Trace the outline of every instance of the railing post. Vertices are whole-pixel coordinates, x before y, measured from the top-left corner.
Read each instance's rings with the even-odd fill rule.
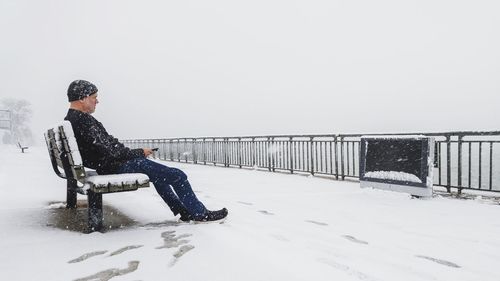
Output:
[[[198,158],[197,149],[197,143],[195,138],[193,138],[192,141],[192,147],[193,159],[193,163],[196,164],[197,164],[197,156]]]
[[[344,143],[343,141],[344,137],[342,137],[340,138],[341,146],[341,150],[340,148],[341,156],[340,154],[341,170],[341,180],[345,180],[344,169]]]
[[[289,151],[290,163],[289,161],[290,167],[290,173],[293,174],[294,172],[293,167],[294,163],[293,158],[295,155],[293,152],[293,137],[289,137]]]
[[[242,168],[242,154],[241,152],[242,148],[241,143],[241,139],[239,136],[238,140],[237,147],[238,160],[239,168]]]
[[[446,137],[447,149],[447,183],[446,188],[448,193],[451,193],[451,153],[451,148],[450,135],[447,135]]]
[[[333,142],[331,141],[329,141],[329,150],[330,148],[329,158],[325,161],[329,161],[330,167],[330,174],[333,175]],[[328,169],[326,169],[327,171],[328,174]]]
[[[165,138],[163,142],[164,148],[164,157],[166,161],[169,158],[170,154],[170,152],[171,148],[170,143],[166,143],[169,141],[166,139]]]
[[[257,150],[255,146],[255,137],[252,137],[251,146],[252,162],[252,167],[253,169],[256,165],[256,159],[255,154]]]
[[[218,152],[217,149],[216,138],[213,138],[212,140],[213,146],[212,144],[213,150],[213,165],[216,166],[217,160],[217,156],[219,156],[217,152]]]
[[[156,140],[153,140],[152,147],[153,148],[155,148],[156,147],[155,142],[156,144]],[[153,159],[156,159],[156,154],[159,152],[153,152]]]
[[[316,145],[313,144],[315,151],[313,155],[315,159],[315,167],[318,172],[322,172],[323,165],[322,160],[323,145],[323,141],[319,141],[319,154],[318,151],[318,143],[316,143]]]
[[[479,160],[478,183],[478,189],[481,189],[482,183],[482,143],[484,142],[480,141],[479,142]]]
[[[471,167],[472,159],[471,155],[472,151],[472,143],[473,142],[469,141],[468,146],[468,188],[471,188]]]
[[[271,158],[271,162],[272,172],[275,172],[275,167],[276,155],[276,148],[274,142],[274,136],[271,140],[271,148],[269,152],[270,152]]]
[[[310,137],[309,143],[310,151],[310,171],[311,175],[314,175],[314,168],[315,170],[314,160],[315,156],[313,150],[313,143],[314,137]]]
[[[268,170],[271,171],[272,171],[271,154],[272,147],[271,144],[272,142],[270,137],[268,137],[267,140],[266,145],[265,147],[267,148],[265,153],[267,154]]]
[[[159,151],[159,159],[162,160],[166,160],[165,143],[164,139],[161,139],[160,142],[161,144],[160,145],[161,147]],[[162,155],[163,153],[163,157],[162,159]]]
[[[458,138],[458,179],[458,194],[461,194],[462,190],[462,141],[463,135],[459,135]]]
[[[185,162],[188,163],[188,160],[189,156],[187,151],[188,149],[187,150],[188,141],[187,143],[187,138],[185,138],[184,140],[183,155],[184,153]]]
[[[173,140],[171,140],[173,139],[169,140],[169,152],[170,160],[173,161],[174,161],[173,150]]]
[[[353,143],[349,141],[347,141],[346,144],[346,154],[345,152],[346,159],[347,175],[350,175],[350,157],[349,159],[350,155],[350,143]]]
[[[337,135],[335,135],[334,140],[334,150],[335,168],[335,177],[337,181],[339,179],[338,164],[338,139]]]
[[[438,161],[437,159],[438,167],[438,175],[439,173],[438,181],[438,185],[441,185],[442,183],[442,171],[441,148],[441,142],[437,142],[438,146],[437,145],[438,153]]]
[[[181,138],[177,139],[176,152],[177,150],[177,160],[178,162],[182,162],[182,158],[183,154],[182,155],[181,139],[179,139]]]
[[[204,137],[202,140],[202,148],[203,162],[205,166],[206,164],[206,158],[207,160],[206,153],[206,140]]]
[[[493,142],[490,141],[490,160],[489,167],[490,165],[489,174],[489,188],[490,192],[492,189],[492,185],[493,177],[492,179],[493,169],[493,158],[492,160],[493,154]]]
[[[224,166],[227,167],[229,166],[228,155],[228,140],[229,139],[225,138],[223,140],[223,147],[222,147],[224,155]]]
[[[355,149],[356,143],[354,140],[352,143],[353,148],[352,146],[352,152],[353,160],[352,158],[353,168],[353,176],[356,176],[356,164]],[[360,145],[358,145],[358,154],[359,156]],[[359,176],[358,177],[359,179]]]

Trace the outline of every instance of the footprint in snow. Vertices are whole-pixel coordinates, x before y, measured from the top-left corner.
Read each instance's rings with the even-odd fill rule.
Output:
[[[73,281],[107,281],[114,277],[119,276],[120,276],[133,272],[138,269],[139,261],[130,261],[127,268],[123,269],[113,268],[105,270],[83,278],[76,279]]]
[[[446,261],[447,260],[438,259],[431,257],[420,255],[416,255],[416,257],[432,261],[436,263],[450,267],[456,268],[460,268],[460,266],[452,262]]]
[[[250,206],[254,204],[252,203],[242,201],[237,201],[237,203]]]
[[[305,222],[306,222],[322,226],[328,226],[328,224],[326,223],[316,221],[312,220],[305,220]]]
[[[284,236],[280,234],[271,234],[270,236],[276,239],[277,240],[285,242],[289,242],[290,240]]]
[[[343,235],[341,236],[352,242],[361,244],[368,245],[368,242],[361,240],[358,239],[353,236],[347,235]]]
[[[170,265],[171,267],[174,266],[177,261],[185,254],[195,248],[194,246],[190,245],[185,245],[181,247],[180,247],[178,251],[173,254],[174,259],[171,261]]]
[[[143,247],[143,245],[130,245],[132,246],[127,246],[119,249],[109,254],[110,257],[113,256],[120,254],[126,251]]]
[[[177,221],[170,221],[166,220],[168,221],[158,222],[149,223],[145,224],[139,226],[142,227],[149,229],[159,228],[163,227],[178,226],[182,224],[181,222]]]
[[[102,255],[108,252],[106,251],[95,251],[93,252],[87,253],[75,259],[68,261],[68,263],[73,264],[71,263],[76,263],[81,262],[85,260],[98,255]]]
[[[269,212],[266,210],[260,210],[257,212],[259,212],[265,215],[274,215],[274,213]]]
[[[164,245],[162,246],[156,247],[156,249],[173,248],[189,243],[189,240],[185,240],[182,238],[186,238],[192,236],[191,234],[184,234],[177,236],[176,237],[175,231],[166,231],[161,234],[161,235],[164,240]]]
[[[318,261],[329,266],[334,268],[335,269],[342,271],[349,275],[354,277],[360,280],[376,281],[377,279],[368,275],[349,266],[344,264],[339,263],[333,260],[324,258],[320,258],[316,261]]]

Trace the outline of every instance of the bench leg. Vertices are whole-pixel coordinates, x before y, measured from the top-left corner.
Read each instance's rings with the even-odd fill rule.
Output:
[[[89,190],[88,193],[88,215],[89,227],[89,231],[101,231],[103,226],[103,217],[102,198],[102,194],[98,193],[94,193],[93,191]]]
[[[71,179],[67,179],[67,203],[66,208],[71,209],[76,209],[77,205],[77,191],[76,193],[77,184],[76,180]]]

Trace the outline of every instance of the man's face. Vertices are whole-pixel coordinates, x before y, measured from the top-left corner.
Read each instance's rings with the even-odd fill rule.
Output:
[[[99,103],[97,98],[98,94],[97,93],[86,97],[85,98],[81,100],[83,104],[83,111],[90,114],[95,112],[96,106]]]

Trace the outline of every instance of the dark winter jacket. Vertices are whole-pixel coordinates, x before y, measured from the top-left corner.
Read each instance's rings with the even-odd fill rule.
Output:
[[[137,158],[145,157],[142,149],[130,149],[126,147],[106,131],[102,124],[89,114],[70,108],[65,118],[71,123],[78,146],[83,162],[84,166],[96,170],[98,174],[109,174],[116,173],[123,164],[129,160]]]

